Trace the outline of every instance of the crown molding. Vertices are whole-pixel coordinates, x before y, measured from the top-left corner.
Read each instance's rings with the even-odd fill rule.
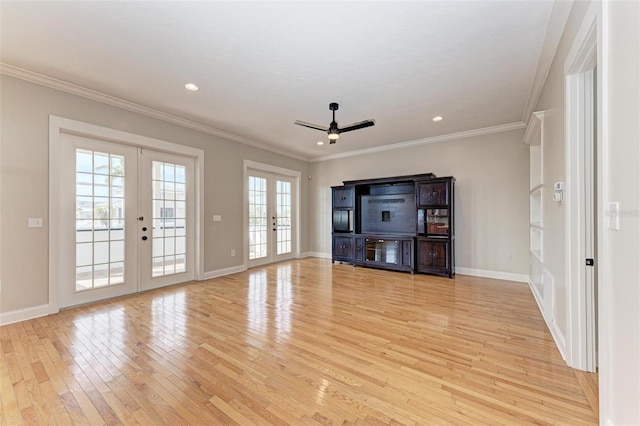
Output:
[[[428,144],[483,135],[497,133],[525,128],[527,126],[522,122],[516,122],[507,124],[492,126],[483,128],[443,135],[393,144],[341,153],[312,158],[310,162],[316,162],[342,158],[394,150],[408,147]]]
[[[293,154],[289,151],[282,150],[268,146],[265,142],[260,142],[227,132],[167,113],[157,110],[96,91],[71,83],[0,62],[0,73],[8,76],[92,100],[174,124],[231,141],[240,143],[292,158],[304,161],[310,161],[309,156],[301,156]]]
[[[561,1],[557,0],[554,3],[550,16],[542,48],[531,88],[529,94],[524,112],[522,121],[527,124],[535,109],[544,86],[569,16],[575,0],[567,0]]]
[[[12,77],[99,102],[137,113],[225,139],[231,141],[240,143],[302,161],[315,162],[393,150],[408,147],[501,132],[525,128],[526,124],[522,122],[518,122],[477,129],[410,141],[353,151],[316,157],[296,155],[290,152],[267,146],[263,143],[249,139],[173,115],[112,96],[44,75],[0,62],[0,73]]]
[[[528,145],[532,145],[531,144],[535,135],[540,128],[544,119],[545,111],[533,112],[530,120],[523,137],[523,141]]]

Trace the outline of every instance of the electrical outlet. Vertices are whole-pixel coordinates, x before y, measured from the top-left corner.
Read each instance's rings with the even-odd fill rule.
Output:
[[[213,215],[213,220],[214,222],[218,222],[222,221],[222,216],[220,215]]]
[[[236,251],[235,249],[231,249],[231,256],[234,257],[236,256]]]

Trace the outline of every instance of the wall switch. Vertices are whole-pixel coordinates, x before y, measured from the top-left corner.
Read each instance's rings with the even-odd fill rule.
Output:
[[[222,221],[222,216],[220,215],[213,215],[213,220],[214,222],[218,222]]]
[[[42,228],[43,226],[43,219],[41,218],[28,218],[28,228]]]
[[[235,249],[231,249],[231,256],[234,257],[236,256],[236,251]]]
[[[620,219],[619,206],[619,202],[608,202],[609,211],[608,224],[608,228],[612,230],[620,230]]]

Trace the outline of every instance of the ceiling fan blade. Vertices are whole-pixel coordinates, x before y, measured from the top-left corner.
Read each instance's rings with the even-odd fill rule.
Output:
[[[298,120],[297,119],[294,123],[294,124],[314,129],[319,130],[326,132],[329,130],[326,126],[323,126]]]
[[[340,133],[356,130],[368,127],[375,125],[375,120],[365,120],[360,122],[351,124],[343,128],[340,128]]]

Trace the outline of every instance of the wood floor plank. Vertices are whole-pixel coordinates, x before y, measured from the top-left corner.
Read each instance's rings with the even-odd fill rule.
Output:
[[[58,314],[0,327],[0,385],[2,389],[0,425],[97,424],[119,425],[230,424],[460,425],[501,424],[598,424],[598,375],[575,371],[565,365],[526,284],[457,275],[452,279],[400,273],[334,264],[324,259],[308,258],[270,265],[219,278],[180,285],[64,310]]]

